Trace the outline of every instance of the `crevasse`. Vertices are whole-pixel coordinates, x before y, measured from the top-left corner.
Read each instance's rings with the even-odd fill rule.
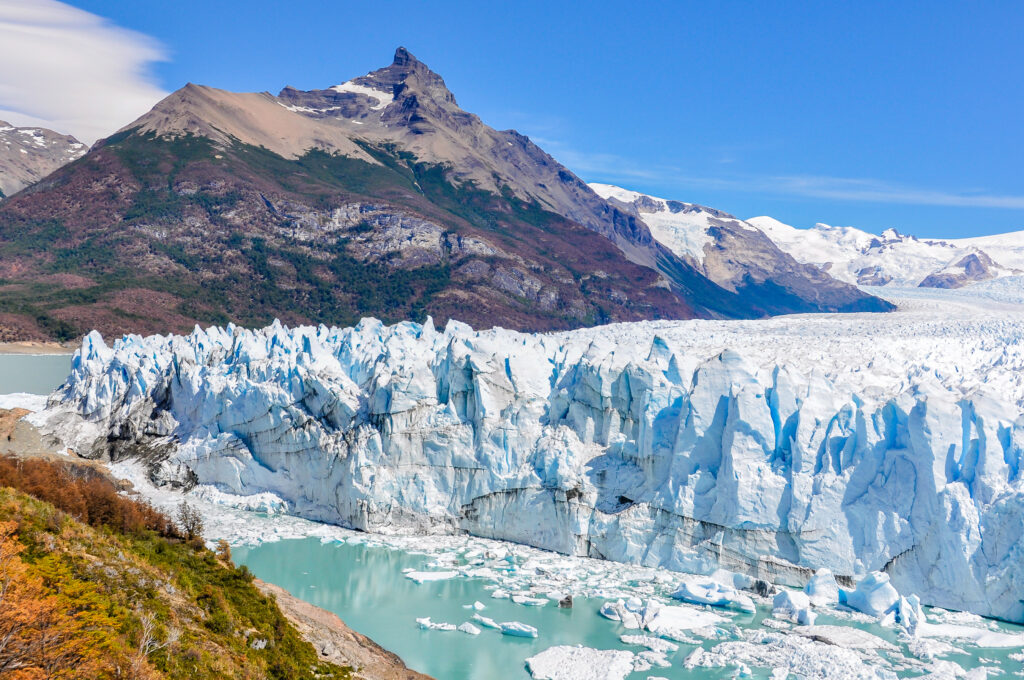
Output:
[[[704,573],[720,566],[791,585],[802,585],[814,569],[828,567],[840,578],[886,571],[900,592],[919,594],[925,603],[1022,621],[1024,490],[1019,473],[1022,443],[1021,322],[1002,319],[877,319],[859,315],[787,318],[756,322],[644,322],[555,334],[523,334],[497,329],[480,333],[452,321],[440,332],[431,323],[386,325],[368,318],[353,328],[198,328],[188,336],[126,336],[108,347],[96,333],[86,336],[67,384],[51,398],[48,427],[87,456],[144,457],[159,483],[211,484],[234,494],[274,493],[300,516],[378,532],[468,532],[568,553]]]

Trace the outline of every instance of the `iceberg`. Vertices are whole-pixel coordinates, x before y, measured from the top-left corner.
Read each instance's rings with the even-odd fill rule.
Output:
[[[838,586],[832,573],[828,568],[818,569],[805,586],[804,590],[808,597],[811,604],[815,606],[825,606],[838,604],[839,599]]]
[[[812,612],[810,598],[802,591],[781,590],[773,599],[773,615],[777,617],[787,619],[802,626],[812,626],[816,618],[816,614]]]
[[[893,612],[900,598],[899,594],[890,582],[889,576],[881,572],[873,572],[857,583],[854,590],[839,589],[838,594],[840,604],[869,615],[881,618]]]
[[[503,622],[499,624],[502,634],[509,636],[518,637],[535,638],[539,635],[536,628],[527,624],[512,621],[514,622]]]
[[[730,608],[745,612],[756,612],[756,606],[750,597],[741,593],[732,587],[708,578],[706,579],[690,579],[684,582],[671,597],[687,602],[725,608]]]
[[[698,574],[723,569],[802,589],[815,571],[827,568],[841,581],[884,570],[896,590],[917,593],[923,603],[1024,622],[1024,607],[1015,584],[1024,582],[1024,545],[1017,539],[1024,519],[1024,381],[1024,318],[1019,309],[917,302],[904,311],[883,315],[811,315],[754,321],[641,322],[546,334],[474,330],[458,322],[390,325],[366,318],[354,327],[196,328],[190,335],[126,336],[109,344],[95,332],[84,337],[66,384],[49,399],[43,429],[83,456],[142,460],[155,484],[188,489],[199,483],[233,495],[271,494],[297,516],[366,531],[394,534],[468,533],[560,552]]]
[[[457,630],[464,633],[475,636],[480,634],[482,632],[480,628],[468,622],[464,622],[457,627]]]
[[[634,671],[635,656],[632,652],[621,650],[600,650],[579,646],[570,646],[564,645],[552,647],[526,660],[526,664],[532,678],[536,680],[623,680]]]
[[[501,630],[501,625],[496,622],[492,619],[478,614],[474,614],[472,619],[484,627],[497,630]]]
[[[409,571],[404,574],[405,577],[419,584],[436,581],[452,579],[459,575],[457,571]]]
[[[441,622],[433,622],[430,617],[424,617],[420,618],[417,618],[416,621],[420,628],[425,630],[456,631],[456,626],[453,624]]]

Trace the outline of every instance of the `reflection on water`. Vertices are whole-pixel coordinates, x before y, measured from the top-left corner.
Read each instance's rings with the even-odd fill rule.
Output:
[[[558,609],[553,601],[544,607],[529,607],[491,598],[483,580],[461,579],[416,584],[402,575],[403,568],[424,569],[431,559],[394,550],[345,544],[321,544],[317,538],[274,542],[254,548],[234,547],[235,562],[246,564],[260,578],[278,584],[300,598],[338,614],[349,625],[400,656],[412,668],[445,680],[485,680],[528,677],[523,660],[556,644],[582,644],[595,647],[633,649],[620,642],[614,625],[596,614],[602,601],[577,598],[572,609]],[[519,621],[539,628],[539,636],[536,640],[503,636],[497,631],[484,629],[478,637],[459,632],[425,631],[418,628],[415,618],[429,616],[433,621],[457,624],[471,620],[474,610],[462,608],[478,599],[488,607],[481,614],[499,621]],[[636,675],[640,679],[654,674],[669,677],[721,677],[719,673],[684,674],[677,668]]]
[[[233,548],[236,561],[249,567],[259,577],[287,589],[296,596],[339,615],[350,626],[400,656],[408,666],[442,680],[484,680],[530,678],[524,667],[525,659],[554,645],[582,645],[602,649],[629,649],[637,653],[641,648],[623,645],[617,636],[630,632],[596,614],[602,600],[576,599],[572,610],[560,609],[552,602],[542,608],[517,605],[508,600],[491,598],[485,580],[460,578],[417,584],[403,576],[403,569],[424,570],[433,558],[380,547],[328,542],[312,538]],[[483,615],[499,621],[519,621],[537,627],[540,636],[536,640],[504,636],[484,628],[478,637],[458,632],[420,630],[414,619],[428,615],[433,621],[457,624],[471,620],[473,610],[462,607],[478,600],[486,605]],[[681,643],[678,653],[669,656],[672,668],[657,668],[632,674],[629,680],[641,680],[653,676],[679,680],[695,678],[729,678],[735,676],[736,667],[684,670],[682,662],[695,646]],[[945,658],[969,669],[983,665],[996,666],[1009,673],[1020,672],[1023,664],[1008,658],[1016,649],[983,650],[967,647],[969,654],[951,654]],[[895,629],[872,624],[854,624],[821,610],[817,623],[860,627],[906,650]],[[741,628],[761,628],[760,621],[771,613],[760,607],[758,613],[734,617],[731,621]],[[923,670],[905,667],[897,672],[902,677],[919,676]],[[1001,623],[999,628],[1016,634],[1024,628]],[[754,668],[753,678],[769,678],[769,671]],[[893,662],[904,658],[897,652],[892,658]],[[709,648],[722,640],[704,643]]]
[[[0,394],[23,392],[35,394],[48,394],[61,385],[69,375],[72,355],[68,354],[44,355],[0,354]]]

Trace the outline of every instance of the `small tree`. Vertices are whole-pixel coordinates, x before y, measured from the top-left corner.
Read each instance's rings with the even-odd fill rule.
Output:
[[[184,501],[178,507],[176,522],[179,529],[190,542],[202,538],[204,527],[202,518],[198,510],[193,506]]]
[[[226,563],[231,563],[231,551],[229,543],[224,539],[217,540],[215,551],[218,558]]]

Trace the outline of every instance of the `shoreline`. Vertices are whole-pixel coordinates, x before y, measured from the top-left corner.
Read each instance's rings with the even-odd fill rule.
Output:
[[[254,578],[253,583],[263,594],[274,598],[282,612],[299,632],[317,651],[325,661],[355,668],[355,676],[367,680],[432,680],[431,677],[408,668],[398,655],[383,648],[371,639],[349,627],[338,615],[296,597],[280,586]]]
[[[78,347],[78,344],[72,345],[68,345],[52,341],[18,341],[16,342],[4,342],[0,343],[0,355],[70,355],[74,353]]]

